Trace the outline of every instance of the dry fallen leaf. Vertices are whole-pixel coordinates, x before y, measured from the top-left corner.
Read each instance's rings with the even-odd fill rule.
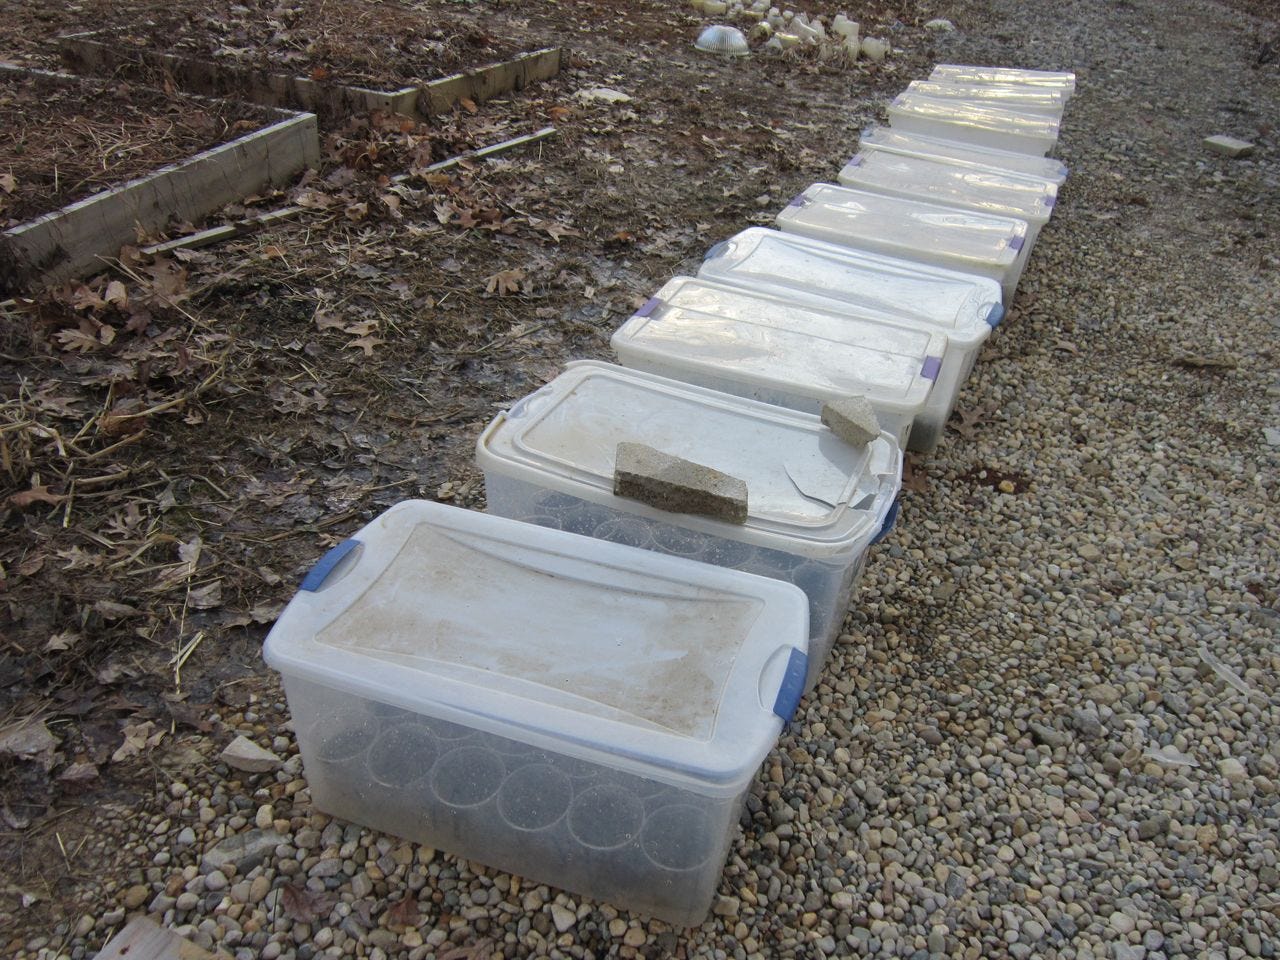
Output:
[[[105,293],[103,297],[104,301],[117,307],[123,309],[128,305],[128,295],[127,290],[124,284],[117,280],[113,280],[108,285]]]
[[[94,603],[92,609],[106,620],[116,620],[138,615],[141,611],[132,606],[104,599]]]
[[[529,224],[534,228],[547,234],[554,242],[558,243],[562,237],[568,236],[573,237],[582,237],[581,231],[559,222],[529,217]]]
[[[61,345],[63,350],[86,353],[97,349],[103,345],[93,330],[85,331],[83,322],[80,328],[68,328],[58,331],[55,337]]]
[[[28,577],[33,576],[41,570],[45,564],[46,558],[44,555],[34,555],[22,561],[15,569],[16,575]]]
[[[281,247],[277,245],[268,245],[263,247],[262,251],[262,256],[266,259],[277,259],[286,257],[286,251]]]
[[[16,178],[10,173],[0,174],[0,187],[6,194],[12,194],[16,189],[17,185]]]
[[[70,298],[71,305],[74,309],[84,311],[100,310],[106,306],[106,302],[94,289],[82,284],[76,287]]]
[[[45,652],[62,652],[70,649],[83,637],[78,632],[70,631],[63,631],[54,635],[48,640],[43,648]]]
[[[908,453],[904,459],[901,489],[914,492],[923,493],[928,492],[928,482],[926,473],[913,454]]]
[[[458,102],[460,106],[470,114],[474,114],[478,111],[478,107],[474,100],[465,97],[461,97]]]
[[[356,348],[362,349],[366,357],[371,357],[375,347],[384,343],[387,341],[371,336],[365,336],[349,342],[346,346],[347,349]]]
[[[16,723],[0,733],[0,758],[8,758],[39,761],[46,771],[52,766],[54,753],[59,743],[51,734],[43,722],[29,720]]]
[[[159,744],[166,734],[164,728],[156,733],[154,721],[145,721],[138,724],[130,724],[125,726],[123,731],[124,741],[111,757],[112,762],[121,762],[138,755],[144,750],[153,748]]]
[[[46,485],[39,484],[38,479],[33,478],[31,489],[10,495],[5,501],[6,506],[22,510],[36,503],[58,504],[66,499],[65,495],[51,493]]]
[[[336,329],[340,329],[344,327],[347,321],[339,316],[332,313],[324,308],[317,308],[313,318],[314,323],[319,330]]]
[[[514,268],[509,270],[500,271],[487,278],[485,289],[487,293],[503,296],[520,293],[521,283],[525,280],[526,274],[521,268]]]
[[[187,600],[188,605],[191,609],[198,610],[213,609],[222,605],[222,580],[216,580],[200,588],[191,591]]]
[[[323,916],[327,916],[336,901],[335,895],[330,893],[318,893],[286,882],[280,889],[279,904],[288,918],[300,923],[311,923]]]
[[[187,542],[178,544],[178,554],[181,561],[189,565],[193,571],[198,564],[201,554],[203,546],[202,539],[197,535]]]
[[[391,929],[400,928],[416,928],[421,921],[421,917],[416,898],[407,895],[387,909],[384,919],[387,927]]]

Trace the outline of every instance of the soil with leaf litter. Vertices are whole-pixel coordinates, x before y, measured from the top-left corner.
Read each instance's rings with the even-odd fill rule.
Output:
[[[243,71],[281,73],[325,81],[384,89],[422,83],[456,72],[514,56],[518,49],[501,34],[487,31],[483,20],[386,3],[371,4],[360,0],[303,0],[299,2],[252,0],[246,4],[221,1],[205,7],[156,11],[120,30],[111,30],[94,38],[128,50],[170,53],[221,64]]]
[[[249,104],[210,100],[113,81],[67,81],[0,70],[0,128],[7,132],[0,146],[0,227],[8,227],[56,209],[259,129],[278,118],[272,111]]]

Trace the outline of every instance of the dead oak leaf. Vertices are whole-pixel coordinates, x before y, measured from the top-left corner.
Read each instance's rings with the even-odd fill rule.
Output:
[[[43,567],[46,561],[46,556],[41,554],[28,557],[16,566],[15,571],[19,576],[30,577],[38,573]]]
[[[80,633],[73,631],[62,631],[52,636],[45,644],[43,650],[46,652],[61,652],[69,650],[83,637]]]
[[[111,760],[118,763],[131,758],[157,746],[167,733],[163,728],[157,733],[155,723],[149,720],[138,724],[130,724],[125,726],[123,731],[124,739],[122,744],[112,755]]]
[[[415,928],[421,923],[421,917],[416,898],[410,896],[406,896],[388,908],[383,918],[386,925],[389,929],[402,928]]]
[[[363,350],[366,357],[373,357],[374,347],[384,344],[386,340],[371,336],[366,336],[355,339],[346,345],[346,349],[358,348]]]
[[[222,596],[223,580],[216,580],[206,585],[191,591],[187,599],[188,606],[195,610],[205,610],[217,608],[222,605]]]
[[[519,268],[515,268],[508,270],[500,271],[487,278],[485,289],[487,293],[502,296],[518,294],[521,290],[521,286],[526,277],[525,272]]]
[[[37,503],[56,504],[62,503],[66,499],[66,495],[51,493],[46,485],[33,481],[31,489],[10,495],[5,501],[6,506],[21,510],[29,507]]]
[[[106,302],[96,291],[84,284],[77,286],[71,296],[71,305],[75,310],[86,311],[99,310],[105,308]]]
[[[74,546],[64,550],[55,551],[57,558],[67,561],[64,570],[95,569],[105,565],[106,559],[79,546]]]
[[[193,572],[197,566],[203,549],[203,542],[200,536],[196,535],[190,541],[178,543],[178,554],[181,561],[189,566]]]
[[[85,331],[83,323],[79,328],[68,328],[58,331],[55,337],[64,351],[87,353],[98,349],[103,345],[92,329]]]
[[[313,320],[317,328],[322,331],[329,329],[342,329],[348,321],[323,308],[318,308],[313,316]]]
[[[126,308],[128,304],[128,295],[126,287],[121,281],[113,280],[108,284],[103,299],[106,303],[113,305],[122,310]]]
[[[557,244],[562,237],[579,237],[583,235],[581,231],[557,221],[542,220],[538,218],[530,217],[528,221],[531,227],[544,233]]]
[[[138,608],[122,603],[103,599],[95,602],[92,607],[93,611],[107,620],[112,621],[138,615],[142,613]]]
[[[903,490],[921,493],[928,492],[928,478],[926,472],[913,455],[909,455],[904,460],[901,486]]]
[[[328,893],[318,893],[286,882],[280,888],[279,905],[287,917],[299,923],[311,923],[320,918],[328,915],[336,902],[335,894]]]
[[[0,190],[2,190],[7,194],[11,194],[17,189],[17,182],[15,177],[10,173],[0,174]]]

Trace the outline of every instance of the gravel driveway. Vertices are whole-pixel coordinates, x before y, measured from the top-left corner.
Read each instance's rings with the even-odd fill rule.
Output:
[[[959,29],[937,42],[946,59],[1075,70],[1079,79],[1058,151],[1073,173],[1034,254],[1009,318],[988,344],[959,403],[965,417],[915,474],[896,533],[878,548],[827,673],[755,783],[711,920],[688,934],[328,818],[310,809],[282,701],[269,699],[223,719],[288,759],[278,772],[247,775],[208,765],[160,788],[154,815],[137,818],[124,806],[99,813],[116,867],[60,927],[29,939],[17,957],[88,957],[136,909],[236,958],[566,956],[1161,958],[1275,956],[1280,924],[1280,600],[1280,380],[1277,376],[1280,64],[1256,62],[1280,27],[1239,9],[1188,0],[1061,0],[1055,4],[987,0],[933,5]],[[1202,138],[1223,132],[1258,144],[1252,158],[1230,159],[1207,152]]]

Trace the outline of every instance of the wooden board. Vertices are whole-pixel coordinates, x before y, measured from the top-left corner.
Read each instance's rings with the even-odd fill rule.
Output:
[[[237,98],[269,106],[296,108],[323,113],[341,114],[379,110],[413,116],[419,92],[417,86],[384,91],[320,81],[257,70],[241,69],[184,56],[132,49],[123,49],[98,39],[98,33],[83,33],[60,37],[61,54],[68,66],[80,72],[109,74],[128,67],[158,70],[181,88],[209,95]]]
[[[508,61],[449,76],[432,82],[423,87],[417,105],[420,115],[429,116],[446,112],[463,98],[481,102],[514,90],[519,90],[531,83],[555,77],[568,58],[567,51],[558,46],[530,52]]]
[[[215,960],[226,955],[213,954],[180,937],[171,931],[160,927],[145,917],[137,917],[107,943],[96,956],[94,960]]]
[[[270,186],[285,184],[304,168],[320,163],[316,116],[277,111],[282,119],[265,128],[47,214],[0,233],[0,294],[12,294],[95,272],[104,266],[103,257],[115,257],[121,245],[134,242],[138,225],[148,232],[163,229],[172,220],[197,221],[230,203]],[[0,69],[22,69],[0,65]]]
[[[180,87],[209,95],[229,96],[271,106],[295,107],[333,116],[377,109],[422,119],[449,110],[462,98],[480,102],[556,75],[567,60],[567,51],[559,47],[540,49],[503,62],[444,77],[426,84],[384,91],[214,63],[185,56],[118,47],[100,33],[80,33],[59,38],[63,59],[70,67],[81,72],[107,74],[129,67],[159,70]]]

